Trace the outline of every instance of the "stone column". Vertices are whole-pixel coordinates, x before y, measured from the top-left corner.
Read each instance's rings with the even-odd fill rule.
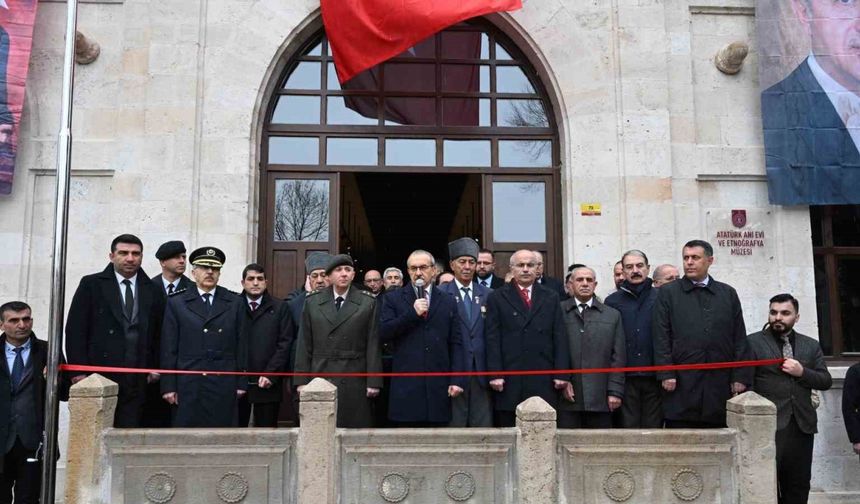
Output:
[[[300,392],[300,426],[297,444],[298,478],[298,487],[297,504],[335,504],[335,473],[334,469],[336,450],[335,438],[337,403],[337,389],[332,383],[320,378],[315,378]]]
[[[102,437],[105,430],[112,428],[117,401],[118,385],[99,374],[93,374],[71,387],[69,403],[69,427],[64,504],[90,504],[98,493],[97,486],[106,466],[106,461],[102,460]]]
[[[539,397],[532,397],[516,406],[516,425],[518,429],[516,452],[518,472],[517,476],[519,502],[523,504],[556,504],[558,495],[556,472],[556,412],[546,401]]]
[[[754,392],[746,392],[727,401],[727,426],[738,430],[738,443],[737,464],[740,500],[740,504],[774,504],[777,500],[777,490],[775,456],[776,406],[770,401]]]

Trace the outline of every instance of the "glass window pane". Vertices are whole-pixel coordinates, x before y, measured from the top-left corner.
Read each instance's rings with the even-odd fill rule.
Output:
[[[386,125],[436,125],[436,103],[434,98],[401,97],[399,98],[385,98],[384,115]]]
[[[443,159],[444,166],[471,167],[482,167],[490,165],[490,151],[491,145],[489,140],[444,140],[443,145],[444,154]]]
[[[442,59],[472,59],[487,58],[482,54],[488,54],[488,40],[486,34],[474,31],[450,31],[441,33],[442,47]]]
[[[268,163],[275,164],[308,164],[315,165],[319,163],[319,139],[315,137],[270,137],[269,142]]]
[[[435,35],[431,35],[431,36],[419,42],[405,51],[396,56],[396,58],[435,58]]]
[[[327,97],[327,124],[340,125],[373,125],[378,124],[376,101],[376,97],[355,96],[349,97],[337,97]]]
[[[272,123],[279,124],[320,124],[320,97],[316,96],[281,96],[278,101],[273,114]]]
[[[493,238],[495,242],[522,242],[533,243],[546,241],[545,182],[493,182]]]
[[[442,91],[449,92],[487,93],[490,92],[490,73],[489,66],[485,65],[442,65]]]
[[[329,240],[329,179],[281,179],[275,181],[275,194],[274,237],[275,241],[311,241],[316,242]]]
[[[385,65],[384,74],[384,86],[387,91],[431,92],[435,91],[435,64],[390,63]]]
[[[512,58],[508,52],[499,44],[496,44],[495,48],[496,56],[496,60],[512,60]]]
[[[328,63],[327,76],[327,90],[340,90],[341,88],[336,72],[336,68],[334,63]]]
[[[378,141],[374,138],[329,138],[327,141],[327,165],[376,165],[378,162]]]
[[[320,89],[321,75],[321,63],[317,62],[300,62],[287,78],[284,88],[289,89],[311,89],[315,90]]]
[[[551,141],[547,140],[499,140],[499,166],[504,167],[532,167],[537,168],[546,167],[550,167],[552,162],[551,149]]]
[[[841,205],[832,207],[832,226],[834,246],[860,246],[860,206],[856,205]]]
[[[385,143],[385,164],[395,166],[435,166],[436,162],[436,142],[432,139],[387,139]]]
[[[497,100],[497,116],[498,126],[507,127],[549,127],[549,122],[541,100]]]
[[[841,306],[841,319],[843,338],[843,352],[850,353],[860,352],[860,318],[856,317],[860,307],[860,259],[854,258],[840,258],[837,262],[837,278],[839,294],[838,298]]]
[[[443,114],[442,123],[446,126],[490,126],[490,99],[464,98],[447,98],[443,100]]]
[[[305,55],[310,56],[321,56],[322,54],[322,41],[319,42],[319,43],[309,49],[305,54]]]
[[[496,66],[496,91],[500,93],[519,93],[534,94],[535,90],[521,67],[515,66]]]

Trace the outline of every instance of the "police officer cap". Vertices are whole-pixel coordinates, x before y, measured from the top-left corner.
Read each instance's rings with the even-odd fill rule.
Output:
[[[226,257],[223,251],[215,247],[201,247],[192,252],[189,258],[190,264],[197,266],[203,266],[217,268],[221,268],[226,261]]]
[[[160,245],[155,254],[156,258],[161,261],[169,259],[186,252],[186,247],[182,241],[169,241]]]
[[[327,276],[335,269],[340,266],[346,265],[351,267],[354,266],[353,260],[349,255],[345,254],[340,254],[332,257],[325,270]]]
[[[305,259],[306,274],[309,274],[313,271],[326,268],[332,257],[330,254],[323,252],[311,252]]]
[[[465,256],[471,257],[477,261],[479,251],[479,247],[476,241],[471,238],[464,237],[456,240],[448,244],[449,258],[452,260]]]

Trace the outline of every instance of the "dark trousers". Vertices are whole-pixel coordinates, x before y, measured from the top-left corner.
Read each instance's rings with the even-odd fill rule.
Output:
[[[0,504],[35,504],[39,502],[41,474],[41,462],[27,462],[27,458],[34,457],[35,450],[25,449],[18,438],[13,447],[4,457],[3,473],[0,477]]]
[[[444,422],[405,422],[395,421],[389,420],[390,427],[395,428],[437,428],[448,427],[448,424]]]
[[[671,429],[710,429],[725,428],[726,424],[717,424],[708,422],[687,420],[673,420],[665,419],[665,427]]]
[[[492,396],[489,388],[484,388],[477,377],[470,377],[469,383],[464,391],[460,396],[451,399],[452,414],[451,427],[492,427],[493,421]]]
[[[250,403],[246,395],[238,400],[238,411],[239,427],[248,427],[253,407],[254,427],[277,427],[280,402],[262,403]]]
[[[621,406],[621,427],[626,428],[661,428],[663,424],[662,399],[661,384],[652,376],[632,376],[625,379],[625,386],[624,399]]]
[[[612,427],[612,420],[611,413],[607,412],[593,412],[571,411],[562,410],[558,412],[558,428],[569,429],[608,429]]]
[[[495,410],[495,417],[494,421],[495,427],[514,427],[516,424],[516,415],[515,411]]]
[[[160,389],[160,382],[158,381],[146,385],[146,389],[141,427],[148,428],[163,428],[170,427],[171,423],[171,411],[170,406],[163,398]]]
[[[796,423],[794,416],[792,416],[787,426],[777,431],[775,437],[776,451],[777,476],[779,493],[778,504],[806,504],[809,496],[813,453],[814,435],[803,432]]]

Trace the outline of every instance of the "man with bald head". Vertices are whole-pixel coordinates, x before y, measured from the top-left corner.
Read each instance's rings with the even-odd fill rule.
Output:
[[[415,250],[407,258],[407,271],[412,282],[403,287],[386,293],[383,299],[380,329],[381,340],[393,343],[392,372],[441,372],[460,371],[464,369],[462,344],[456,299],[432,285],[436,273],[435,260],[432,254],[424,250]],[[395,425],[403,427],[444,427],[451,421],[451,397],[458,397],[466,387],[463,377],[392,377],[389,400],[389,418]]]
[[[371,293],[375,296],[379,294],[383,291],[383,281],[382,276],[378,270],[372,270],[367,271],[364,276],[364,280],[363,281],[364,285],[368,290]]]
[[[569,347],[559,298],[556,292],[536,283],[537,258],[533,252],[528,250],[519,250],[510,257],[511,282],[492,292],[487,299],[487,316],[485,322],[487,369],[503,371],[560,369],[570,369]],[[567,400],[572,400],[572,388],[569,375],[560,374],[554,375],[526,376],[490,376],[490,386],[495,393],[496,425],[502,427],[514,426],[515,420],[515,411],[518,404],[532,396],[540,396],[553,407],[557,406],[560,393]]]
[[[680,275],[678,269],[674,266],[670,264],[664,264],[655,268],[653,275],[653,287],[660,287],[678,279]]]

